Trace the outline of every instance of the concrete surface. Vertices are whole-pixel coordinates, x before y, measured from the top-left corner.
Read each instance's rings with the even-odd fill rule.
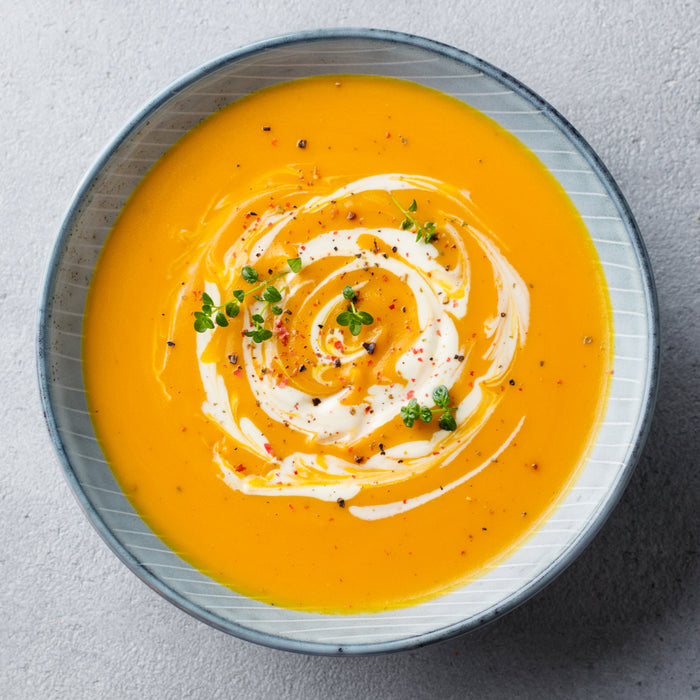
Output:
[[[202,1],[81,2],[38,0],[18,4],[3,0],[0,73],[2,87],[0,199],[0,317],[2,321],[0,444],[0,698],[509,698],[700,698],[700,459],[699,422],[700,272],[700,103],[700,5],[697,1],[655,2],[606,1],[404,0],[393,2],[292,0],[288,3]],[[373,26],[417,33],[464,48],[512,73],[556,106],[595,147],[625,193],[646,240],[657,279],[662,317],[662,382],[650,438],[632,482],[606,526],[580,559],[538,597],[498,622],[467,637],[413,652],[373,658],[316,658],[273,651],[233,639],[191,619],[148,589],[108,551],[82,515],[64,480],[43,423],[35,380],[34,321],[44,266],[70,197],[93,158],[136,109],[174,78],[208,60],[252,40],[318,26]]]

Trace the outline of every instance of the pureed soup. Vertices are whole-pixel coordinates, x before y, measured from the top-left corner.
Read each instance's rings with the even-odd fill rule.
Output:
[[[148,172],[121,212],[98,263],[90,291],[84,329],[84,370],[92,418],[106,458],[135,509],[166,544],[204,573],[239,593],[280,606],[331,613],[375,611],[417,603],[478,577],[531,535],[570,486],[591,444],[607,395],[612,353],[611,316],[602,269],[582,221],[563,191],[531,152],[491,120],[454,99],[404,81],[359,76],[331,76],[279,84],[227,106],[185,135]]]

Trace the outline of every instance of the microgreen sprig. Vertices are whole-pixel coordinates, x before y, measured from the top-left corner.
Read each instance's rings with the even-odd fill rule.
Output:
[[[401,230],[411,230],[416,233],[416,242],[423,240],[425,243],[429,243],[437,238],[436,227],[435,223],[431,221],[425,223],[421,225],[416,220],[411,214],[415,213],[417,209],[417,203],[414,198],[406,211],[392,194],[389,196],[405,217],[401,225]]]
[[[457,410],[457,407],[449,407],[450,399],[447,387],[443,385],[440,385],[433,390],[432,395],[433,401],[437,407],[432,409],[424,405],[419,405],[418,401],[414,398],[410,400],[406,406],[401,407],[400,414],[404,424],[408,427],[412,427],[417,419],[427,424],[432,421],[434,413],[443,412],[439,420],[439,427],[444,430],[451,431],[457,430],[456,420],[451,412]]]
[[[194,327],[196,331],[202,333],[217,326],[224,327],[229,325],[229,318],[236,318],[240,312],[240,306],[248,295],[252,295],[256,300],[265,302],[259,313],[251,316],[255,326],[252,330],[244,331],[244,335],[252,338],[255,342],[260,343],[272,337],[272,331],[263,327],[265,311],[269,308],[274,315],[279,315],[283,313],[283,309],[276,304],[283,299],[280,291],[271,283],[284,276],[290,271],[297,273],[301,270],[301,258],[287,259],[289,270],[280,271],[266,280],[260,280],[257,270],[250,266],[244,266],[241,270],[241,275],[245,282],[256,285],[247,291],[240,289],[233,290],[232,299],[220,305],[216,305],[210,295],[205,292],[202,295],[202,310],[194,312]],[[262,296],[254,293],[264,287]]]
[[[368,312],[356,310],[355,303],[357,296],[351,285],[346,285],[343,290],[343,297],[350,302],[350,306],[348,310],[340,313],[336,318],[336,322],[340,325],[348,328],[353,336],[358,336],[362,329],[362,325],[369,325],[374,322],[374,318]]]

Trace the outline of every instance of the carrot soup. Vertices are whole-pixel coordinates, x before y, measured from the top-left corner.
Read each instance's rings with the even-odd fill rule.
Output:
[[[393,79],[345,75],[313,78],[276,85],[227,106],[187,133],[153,166],[127,202],[107,240],[90,289],[84,327],[84,373],[92,419],[104,453],[124,493],[155,534],[190,564],[234,591],[275,605],[325,613],[373,612],[418,603],[477,578],[532,535],[573,482],[592,442],[607,398],[612,352],[611,314],[602,269],[583,222],[565,193],[533,154],[493,121],[458,101],[424,87]]]

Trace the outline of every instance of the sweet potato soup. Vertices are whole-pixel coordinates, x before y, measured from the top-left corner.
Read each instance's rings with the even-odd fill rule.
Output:
[[[84,328],[84,370],[92,417],[103,451],[127,497],[157,535],[193,566],[237,592],[280,606],[332,613],[375,611],[417,603],[477,577],[532,534],[571,484],[590,446],[606,400],[611,363],[611,317],[602,270],[583,223],[563,191],[530,151],[488,118],[457,101],[409,82],[356,76],[332,76],[277,85],[227,106],[187,134],[152,167],[121,212],[96,268]]]

